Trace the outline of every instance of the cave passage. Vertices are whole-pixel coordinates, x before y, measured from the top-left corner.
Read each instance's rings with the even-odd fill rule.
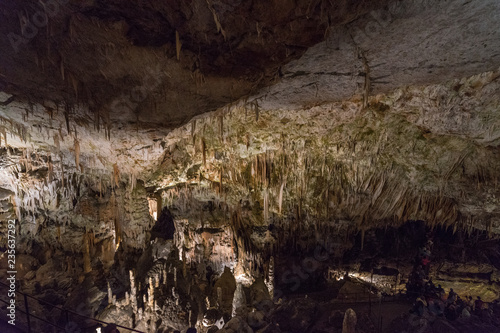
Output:
[[[0,332],[83,333],[137,332],[148,333],[457,333],[500,332],[500,37],[498,0],[273,0],[232,1],[226,0],[146,1],[0,0]]]

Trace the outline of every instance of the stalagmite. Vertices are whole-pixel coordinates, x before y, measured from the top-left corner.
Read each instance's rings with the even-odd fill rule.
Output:
[[[177,287],[177,267],[174,267],[174,286]]]
[[[114,304],[113,300],[113,296],[111,288],[109,282],[107,282],[108,298],[108,303],[110,304]]]
[[[269,294],[272,300],[274,297],[274,258],[272,255],[269,260],[268,270],[266,276],[265,283],[269,292]]]
[[[162,271],[163,280],[163,284],[164,284],[166,288],[167,284],[167,274],[166,267],[164,267]]]
[[[344,320],[342,326],[342,333],[355,333],[356,331],[356,325],[357,321],[356,314],[353,309],[349,308],[350,309],[347,309],[344,315]]]
[[[232,306],[232,317],[239,316],[243,316],[246,312],[246,299],[242,284],[238,283],[234,294]]]
[[[180,304],[179,303],[179,294],[176,292],[175,287],[172,287],[171,291],[172,293],[172,295],[176,301],[176,305]]]
[[[217,303],[220,310],[221,308],[223,303],[222,302],[222,289],[221,287],[217,287]]]
[[[151,277],[149,277],[148,286],[148,306],[150,309],[154,309],[154,287],[153,282]]]
[[[137,298],[136,293],[135,280],[134,275],[132,270],[129,271],[130,281],[130,293],[132,308],[132,309],[135,313],[137,310]]]

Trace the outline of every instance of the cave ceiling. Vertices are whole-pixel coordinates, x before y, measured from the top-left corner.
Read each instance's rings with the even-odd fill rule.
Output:
[[[217,1],[196,0],[192,1],[55,1],[43,5],[35,1],[2,1],[2,41],[1,84],[4,89],[18,96],[37,101],[48,99],[73,104],[81,102],[89,104],[98,111],[109,108],[114,99],[126,94],[149,78],[150,72],[163,74],[159,80],[135,108],[137,121],[171,127],[184,123],[195,115],[221,107],[272,83],[280,77],[280,68],[291,60],[299,57],[310,47],[324,40],[331,29],[351,21],[389,1],[274,1]],[[36,13],[49,13],[46,24]]]
[[[2,154],[0,160],[2,214],[44,216],[56,220],[65,214],[82,215],[82,198],[121,187],[133,190],[139,180],[150,196],[163,196],[164,203],[177,196],[199,200],[216,197],[236,209],[246,202],[252,207],[248,220],[261,225],[278,216],[352,224],[362,228],[373,225],[397,224],[410,219],[421,219],[431,223],[500,232],[499,191],[497,185],[500,168],[499,152],[500,136],[500,31],[498,22],[500,3],[494,0],[310,1],[231,1],[209,0],[175,1],[86,1],[58,0],[39,2],[22,0],[0,2],[0,133]]]

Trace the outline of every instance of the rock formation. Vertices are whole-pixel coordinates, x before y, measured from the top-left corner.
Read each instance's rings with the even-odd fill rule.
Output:
[[[147,332],[167,332],[195,327],[204,332],[303,332],[342,328],[339,319],[345,311],[333,312],[330,301],[362,292],[364,300],[401,293],[413,270],[412,262],[421,247],[433,243],[429,275],[464,295],[480,295],[489,302],[499,297],[500,241],[500,159],[500,58],[499,1],[491,0],[261,1],[192,0],[186,1],[145,1],[8,0],[0,2],[0,249],[0,277],[6,277],[9,221],[15,221],[17,287],[50,305],[35,300],[30,310],[46,315],[54,325],[98,328],[92,318]],[[364,312],[357,312],[358,330],[373,331],[381,324]],[[56,312],[54,305],[69,309],[89,318]],[[345,315],[351,333],[356,317],[348,309]],[[51,325],[34,320],[34,329],[49,331]],[[425,321],[429,327],[449,327],[448,323]],[[407,324],[412,317],[400,317],[393,326]]]

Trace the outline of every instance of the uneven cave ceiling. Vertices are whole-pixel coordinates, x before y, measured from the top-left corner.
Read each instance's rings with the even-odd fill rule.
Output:
[[[498,24],[500,5],[496,0],[308,1],[237,1],[195,0],[190,2],[60,1],[44,10],[51,11],[47,21],[30,34],[29,27],[41,5],[31,1],[5,1],[0,4],[0,129],[3,214],[42,216],[54,220],[76,216],[85,221],[82,204],[119,186],[133,190],[136,180],[141,180],[151,196],[162,196],[167,201],[183,191],[168,192],[176,186],[190,184],[206,189],[185,196],[202,200],[216,196],[235,207],[244,202],[255,208],[249,219],[256,224],[267,222],[271,215],[351,223],[364,228],[371,224],[398,224],[410,218],[500,233],[499,191],[497,185],[500,168],[498,157],[500,140],[500,30]]]
[[[223,106],[274,82],[280,75],[280,68],[292,59],[300,57],[309,47],[321,42],[331,29],[346,23],[388,2],[384,0],[372,1],[275,1],[217,1],[195,0],[191,1],[56,1],[44,7],[35,1],[6,1],[1,4],[1,40],[2,54],[0,87],[20,97],[36,101],[51,100],[73,104],[80,102],[87,103],[98,112],[106,112],[113,100],[124,94],[128,95],[132,89],[143,82],[150,72],[163,73],[161,79],[135,109],[137,122],[154,122],[171,128],[185,122],[195,115]],[[47,24],[34,25],[40,20],[36,13],[50,12]],[[176,34],[181,48],[178,60]],[[25,38],[20,43],[13,34]]]

